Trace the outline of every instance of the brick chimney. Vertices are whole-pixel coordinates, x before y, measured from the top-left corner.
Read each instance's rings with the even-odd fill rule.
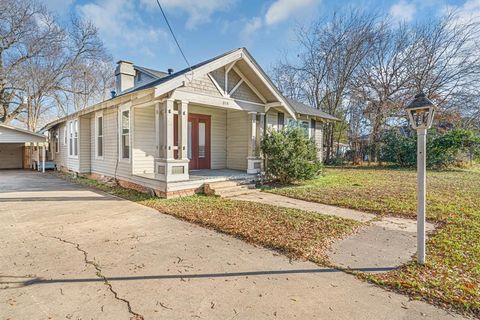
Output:
[[[135,71],[133,67],[133,63],[125,60],[121,60],[117,62],[117,66],[115,71],[115,75],[116,93],[119,94],[126,90],[130,89],[134,87],[134,81]]]

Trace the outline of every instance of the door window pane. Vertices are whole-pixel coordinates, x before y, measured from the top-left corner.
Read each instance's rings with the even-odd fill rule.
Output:
[[[205,158],[206,156],[206,124],[203,122],[199,122],[198,125],[198,129],[199,133],[198,138],[199,136],[199,158]]]
[[[188,144],[187,142],[188,148],[188,156],[187,154],[188,159],[192,159],[192,123],[190,120],[188,123]]]

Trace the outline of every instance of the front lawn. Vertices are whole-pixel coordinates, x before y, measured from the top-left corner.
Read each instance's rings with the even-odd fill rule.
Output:
[[[420,298],[470,311],[480,316],[480,173],[478,169],[438,172],[427,172],[427,219],[440,224],[438,231],[430,237],[427,243],[427,264],[422,267],[413,262],[397,270],[384,274],[366,276],[371,280],[379,284],[387,286]],[[325,176],[296,186],[266,190],[267,191],[299,199],[357,209],[382,215],[392,215],[410,218],[416,218],[416,173],[412,170],[401,170],[370,168],[336,168],[327,170]]]
[[[215,197],[195,196],[172,199],[162,199],[142,193],[117,186],[112,186],[90,179],[83,177],[74,178],[67,174],[59,174],[70,181],[82,184],[156,209],[161,212],[240,238],[249,242],[280,251],[290,257],[307,259],[324,265],[327,261],[325,253],[331,243],[336,239],[344,237],[354,232],[360,223],[355,221],[296,209],[282,208],[274,206],[244,201],[236,201]]]

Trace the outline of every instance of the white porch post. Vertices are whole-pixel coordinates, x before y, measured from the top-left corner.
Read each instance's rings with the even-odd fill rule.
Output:
[[[261,172],[261,164],[262,160],[258,157],[257,134],[257,112],[249,112],[249,116],[251,117],[250,122],[250,126],[249,141],[248,148],[247,169],[247,173],[251,174],[255,174]]]
[[[260,154],[261,148],[260,149],[261,144],[261,140],[262,140],[265,133],[265,113],[259,113],[259,135],[257,141],[257,147]]]
[[[174,159],[174,149],[173,151],[174,143],[173,139],[174,137],[174,125],[173,121],[174,117],[174,99],[169,99],[165,101],[164,109],[163,124],[164,132],[163,130],[164,144],[164,155],[165,159],[170,160]]]
[[[186,155],[187,145],[188,115],[188,104],[183,102],[179,109],[179,137],[179,147],[178,149],[179,159],[175,159],[174,154],[174,117],[175,99],[168,99],[159,105],[160,111],[158,117],[159,128],[158,129],[160,149],[159,156],[155,162],[155,176],[158,180],[168,182],[181,181],[185,181],[189,179],[188,166],[188,159]],[[166,192],[168,195],[168,186],[166,186]],[[185,149],[185,154],[182,150]]]
[[[179,141],[179,158],[183,160],[188,160],[188,101],[181,101],[179,106],[178,121],[178,125],[179,135],[178,133]]]
[[[248,156],[251,157],[256,157],[256,138],[257,128],[256,117],[257,113],[255,112],[249,112],[250,118],[251,116],[250,122],[251,120],[250,129],[251,129],[250,134],[250,141],[248,151]]]
[[[156,102],[155,107],[155,126],[156,146],[156,158],[162,158],[163,156],[163,144],[161,127],[162,119],[161,121],[162,116],[161,115],[161,104]]]
[[[45,163],[46,153],[46,149],[45,144],[42,144],[42,171],[44,174],[45,170]]]

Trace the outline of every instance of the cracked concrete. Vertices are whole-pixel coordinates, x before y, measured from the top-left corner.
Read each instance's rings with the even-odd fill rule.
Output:
[[[112,285],[109,281],[107,277],[102,274],[102,270],[97,263],[93,261],[88,259],[88,253],[80,247],[80,244],[76,243],[63,239],[60,237],[43,235],[42,233],[38,233],[42,236],[48,238],[55,239],[64,243],[74,246],[79,252],[83,253],[84,259],[85,264],[93,266],[96,271],[97,277],[103,279],[104,283],[108,288],[110,292],[114,295],[115,299],[116,299],[126,304],[129,313],[133,316],[132,319],[137,320],[143,320],[144,318],[143,316],[133,311],[131,305],[129,301],[123,298],[119,297],[118,293],[114,290]]]
[[[253,246],[234,238],[184,222],[139,205],[69,183],[47,174],[18,171],[0,171],[0,319],[130,319],[136,316],[127,309],[125,301],[129,302],[133,311],[145,319],[293,319],[457,319],[462,317],[420,301],[410,301],[408,297],[384,290],[359,280],[352,276],[334,269],[323,268],[306,261],[291,261],[282,255],[264,248]],[[45,238],[39,234],[56,238]]]

